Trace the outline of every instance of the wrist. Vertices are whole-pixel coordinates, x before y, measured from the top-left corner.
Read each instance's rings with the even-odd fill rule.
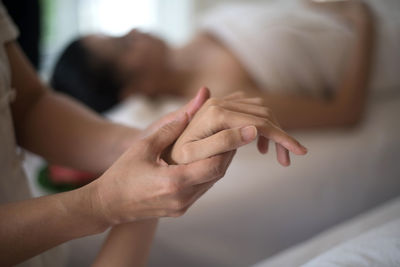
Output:
[[[73,195],[68,198],[68,202],[66,205],[70,212],[77,218],[81,218],[82,224],[82,229],[86,229],[87,234],[95,234],[103,232],[112,225],[103,211],[101,204],[98,200],[97,192],[96,187],[91,184],[95,183],[91,183],[74,191],[67,192]]]
[[[86,190],[86,194],[88,197],[91,209],[92,209],[93,215],[98,224],[102,225],[106,228],[115,226],[125,222],[124,218],[120,217],[125,213],[118,208],[122,206],[113,204],[113,203],[117,203],[120,201],[115,201],[115,189],[113,189],[108,186],[104,186],[103,179],[106,177],[102,177],[107,174],[104,174],[96,180],[82,188]],[[117,195],[118,198],[118,192]]]

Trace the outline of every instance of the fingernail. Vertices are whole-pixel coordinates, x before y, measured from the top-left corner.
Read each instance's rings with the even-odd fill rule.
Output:
[[[255,126],[247,126],[240,129],[241,136],[243,141],[246,142],[252,141],[256,136],[257,134],[257,130]]]

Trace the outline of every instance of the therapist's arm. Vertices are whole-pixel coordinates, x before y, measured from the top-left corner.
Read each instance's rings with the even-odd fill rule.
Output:
[[[12,87],[16,89],[17,93],[16,101],[11,105],[17,140],[19,145],[42,156],[50,161],[79,169],[95,172],[102,172],[124,151],[135,138],[138,132],[137,130],[108,122],[90,110],[63,95],[52,92],[41,82],[31,65],[22,52],[17,43],[11,42],[5,45],[11,68],[12,78]]]

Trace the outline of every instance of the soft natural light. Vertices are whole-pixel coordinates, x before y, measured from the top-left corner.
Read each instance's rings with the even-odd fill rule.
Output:
[[[157,23],[157,1],[155,0],[105,0],[86,0],[80,2],[79,11],[80,9],[80,32],[100,32],[113,35],[120,35],[125,33],[131,29],[137,27],[148,30],[154,27]]]

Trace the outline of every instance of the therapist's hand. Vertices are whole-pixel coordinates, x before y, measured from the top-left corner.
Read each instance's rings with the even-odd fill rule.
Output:
[[[114,225],[144,219],[168,216],[175,217],[181,215],[203,194],[219,179],[223,176],[234,155],[234,151],[228,152],[186,165],[169,165],[161,158],[162,152],[177,139],[188,123],[188,115],[184,112],[175,120],[163,126],[153,133],[132,145],[100,178],[88,185],[94,212],[110,225]]]
[[[181,164],[188,163],[235,149],[254,140],[258,134],[259,138],[258,147],[261,153],[266,153],[268,148],[268,139],[273,141],[278,145],[276,147],[278,160],[281,165],[286,166],[290,164],[289,151],[299,155],[306,154],[307,150],[297,141],[282,130],[271,111],[263,103],[262,98],[247,98],[244,94],[239,92],[221,99],[215,98],[210,98],[206,102],[195,115],[186,129],[173,146],[167,159],[169,162]]]
[[[210,96],[210,91],[205,87],[201,87],[198,91],[195,97],[192,99],[185,105],[179,109],[164,116],[158,120],[154,122],[143,131],[139,136],[141,138],[145,137],[155,132],[161,127],[166,124],[171,122],[177,118],[177,117],[186,113],[188,116],[190,121],[196,113],[207,100]]]

